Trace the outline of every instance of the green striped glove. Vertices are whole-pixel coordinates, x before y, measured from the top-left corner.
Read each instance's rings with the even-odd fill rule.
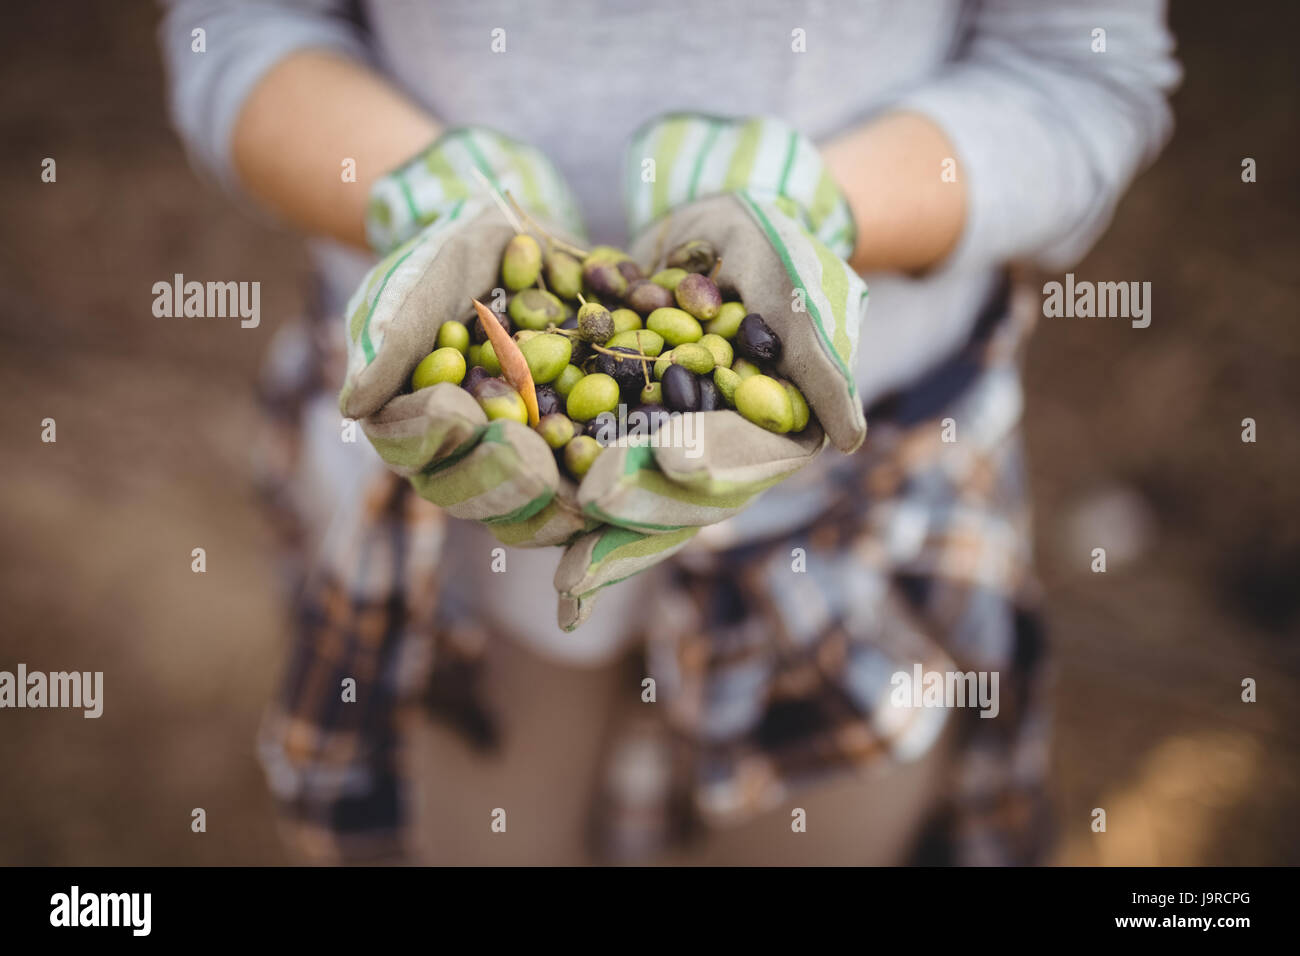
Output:
[[[456,517],[483,521],[506,543],[524,546],[558,544],[597,524],[578,511],[571,494],[556,494],[563,486],[553,455],[540,435],[513,421],[489,421],[471,395],[449,383],[409,393],[408,384],[416,364],[433,349],[441,323],[473,315],[471,298],[490,299],[505,245],[515,234],[474,170],[502,192],[507,191],[552,232],[575,241],[584,235],[570,192],[550,162],[540,152],[491,131],[469,128],[449,131],[423,153],[377,182],[372,191],[367,225],[370,242],[384,257],[370,272],[347,306],[348,364],[339,404],[343,415],[357,420],[388,467],[409,478],[418,492]]]
[[[560,625],[571,630],[589,615],[596,592],[679,551],[700,527],[736,515],[760,492],[791,475],[819,452],[827,438],[845,453],[855,450],[865,438],[866,425],[852,370],[867,294],[866,285],[845,261],[857,238],[850,211],[811,142],[782,122],[771,119],[728,120],[679,113],[654,120],[635,136],[628,154],[626,189],[633,258],[657,268],[665,252],[690,239],[709,240],[722,260],[714,280],[729,298],[740,298],[748,311],[760,313],[784,344],[776,370],[800,388],[816,418],[803,432],[789,436],[768,432],[731,411],[699,413],[673,420],[682,440],[607,448],[579,488],[578,502],[584,513],[609,525],[582,536],[567,549],[556,575]],[[685,418],[693,418],[693,434],[685,433]],[[642,178],[648,168],[655,172],[650,183]]]

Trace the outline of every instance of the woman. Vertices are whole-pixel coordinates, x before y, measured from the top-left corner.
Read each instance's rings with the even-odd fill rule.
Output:
[[[316,322],[278,342],[266,388],[284,443],[269,459],[301,569],[290,671],[262,736],[264,762],[299,847],[317,859],[357,859],[408,847],[410,762],[428,765],[421,843],[430,861],[586,859],[580,838],[591,821],[603,852],[641,860],[674,845],[677,859],[878,862],[905,860],[925,823],[942,858],[971,863],[1031,862],[1043,854],[1043,644],[1034,603],[1018,427],[1021,399],[1015,360],[1035,307],[1011,309],[1005,268],[1015,261],[1059,269],[1080,257],[1105,227],[1122,190],[1170,134],[1165,95],[1179,78],[1160,2],[710,3],[591,2],[518,5],[503,2],[248,4],[177,0],[161,28],[176,124],[197,162],[235,192],[309,233],[320,280]],[[370,265],[367,238],[382,253],[438,217],[415,203],[402,231],[374,211],[402,175],[447,162],[447,128],[501,131],[500,155],[529,153],[577,207],[552,210],[597,241],[623,245],[654,218],[638,211],[638,168],[652,158],[669,192],[680,164],[705,164],[693,134],[665,135],[656,117],[669,113],[770,119],[723,121],[739,143],[785,129],[832,185],[825,209],[846,209],[844,227],[821,234],[814,195],[800,206],[807,228],[867,279],[871,292],[846,393],[860,399],[870,431],[855,454],[826,453],[732,519],[707,528],[675,558],[608,590],[583,628],[565,635],[548,623],[556,549],[508,552],[505,578],[492,576],[493,539],[425,503],[363,443],[342,442],[336,395],[356,396],[341,316]],[[889,704],[892,677],[924,671],[1000,673],[1000,714],[905,712]],[[422,686],[432,656],[432,705],[480,745],[506,749],[500,765],[474,758],[398,706]],[[617,659],[640,636],[648,655],[626,681]],[[763,147],[731,170],[764,168]],[[841,805],[810,809],[819,796],[839,792]],[[341,683],[356,680],[355,701],[340,703]],[[644,677],[654,679],[654,707],[641,698]],[[527,756],[548,745],[555,751],[535,767]]]

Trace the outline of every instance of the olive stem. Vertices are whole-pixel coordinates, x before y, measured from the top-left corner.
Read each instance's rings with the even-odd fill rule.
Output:
[[[518,203],[508,189],[504,194],[506,198],[517,213],[550,242],[560,249],[581,259],[585,259],[589,253],[577,247],[558,239],[536,222]]]
[[[509,207],[498,191],[478,167],[471,167],[472,173],[476,176],[492,198],[516,233],[521,236],[525,231],[519,219]]]
[[[716,277],[721,267],[723,259],[720,255],[715,261],[715,264],[709,275],[710,280],[716,282]]]

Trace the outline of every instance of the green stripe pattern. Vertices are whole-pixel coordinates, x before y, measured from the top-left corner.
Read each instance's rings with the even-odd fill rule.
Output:
[[[632,139],[626,158],[626,206],[631,231],[634,235],[679,205],[723,192],[745,191],[763,203],[781,199],[803,225],[838,257],[848,259],[856,241],[856,229],[846,200],[830,175],[813,143],[782,120],[763,116],[737,120],[689,113],[679,113],[658,117],[642,127]]]

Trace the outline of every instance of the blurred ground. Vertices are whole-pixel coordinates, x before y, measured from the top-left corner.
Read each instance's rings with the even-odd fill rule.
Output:
[[[198,185],[165,121],[150,5],[65,3],[10,5],[3,15],[0,99],[0,374],[17,406],[0,418],[0,668],[105,670],[110,706],[97,722],[66,711],[0,713],[0,864],[281,863],[252,740],[259,709],[282,663],[270,539],[248,485],[248,442],[256,421],[251,385],[276,319],[299,308],[304,261],[294,237],[244,217],[212,188]],[[1300,864],[1300,650],[1300,528],[1296,505],[1299,258],[1294,8],[1281,2],[1225,11],[1213,4],[1178,4],[1173,21],[1188,77],[1176,98],[1178,134],[1156,167],[1138,181],[1101,244],[1074,272],[1080,279],[1152,281],[1155,318],[1145,331],[1107,320],[1043,320],[1030,352],[1028,434],[1042,567],[1059,673],[1054,775],[1065,863]],[[152,320],[152,284],[179,271],[193,277],[262,281],[262,327]],[[1089,572],[1091,547],[1112,547],[1108,573]],[[1089,832],[1091,808],[1108,808],[1108,834]],[[1240,183],[1242,157],[1258,160],[1259,183]],[[1242,677],[1258,680],[1259,703],[1240,703]],[[208,834],[189,832],[191,808],[207,810]],[[39,182],[42,158],[57,159],[58,184]],[[58,444],[38,441],[44,417],[58,420]],[[207,548],[208,573],[190,572],[190,550]],[[1258,421],[1258,443],[1239,441],[1243,417]]]

